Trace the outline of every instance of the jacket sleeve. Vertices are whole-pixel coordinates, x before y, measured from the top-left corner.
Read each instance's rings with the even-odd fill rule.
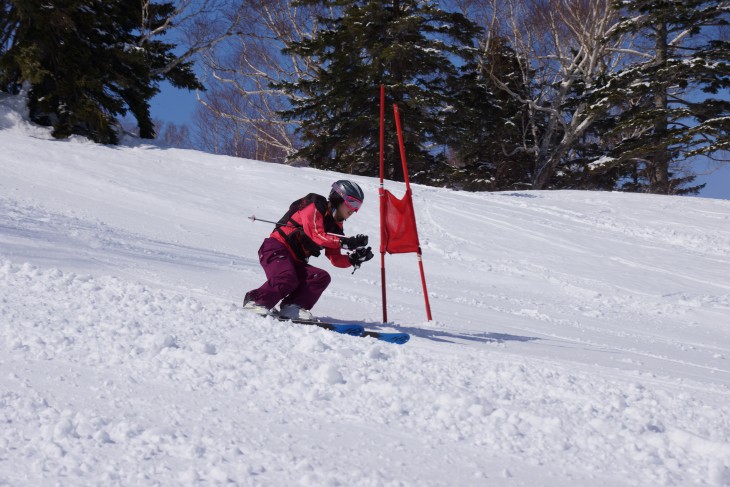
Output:
[[[351,266],[348,255],[341,253],[339,249],[327,248],[325,250],[325,254],[331,262],[335,267],[343,268],[347,268]]]
[[[341,246],[339,235],[326,233],[324,229],[324,218],[320,212],[316,210],[316,204],[311,204],[301,210],[301,223],[303,230],[308,237],[318,245],[327,249],[339,249]]]

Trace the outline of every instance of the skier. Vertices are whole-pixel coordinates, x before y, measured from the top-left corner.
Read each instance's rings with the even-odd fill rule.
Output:
[[[347,180],[338,180],[333,184],[328,198],[312,193],[292,203],[287,213],[279,220],[270,236],[265,239],[258,252],[259,259],[268,280],[259,288],[246,293],[243,304],[243,308],[262,315],[276,314],[274,307],[281,301],[278,317],[289,319],[314,320],[311,310],[331,281],[330,275],[326,271],[307,264],[310,256],[319,257],[322,248],[334,266],[342,268],[354,267],[359,268],[361,264],[373,258],[371,248],[367,247],[368,236],[360,234],[346,238],[342,223],[359,210],[364,198],[363,190],[355,183]],[[348,254],[341,253],[341,248],[352,252]]]

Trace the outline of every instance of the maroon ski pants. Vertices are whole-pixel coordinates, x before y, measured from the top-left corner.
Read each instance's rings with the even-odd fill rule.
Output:
[[[272,308],[281,301],[281,305],[290,304],[297,305],[304,309],[311,310],[331,281],[330,275],[325,271],[302,262],[294,258],[286,246],[274,238],[265,239],[258,252],[260,262],[266,274],[267,281],[257,289],[251,291],[246,295],[258,304],[267,308]]]

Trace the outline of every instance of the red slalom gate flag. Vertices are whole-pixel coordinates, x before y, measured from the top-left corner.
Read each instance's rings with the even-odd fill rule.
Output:
[[[419,240],[417,230],[411,190],[409,188],[402,199],[399,199],[388,190],[384,190],[384,194],[385,198],[384,202],[382,225],[381,253],[387,252],[391,254],[419,252]]]
[[[380,201],[381,231],[381,269],[383,312],[383,323],[387,322],[386,274],[385,267],[385,253],[417,253],[427,315],[428,321],[432,319],[418,235],[408,172],[402,129],[397,104],[393,105],[398,140],[406,192],[403,198],[399,199],[390,192],[384,189],[384,136],[385,88],[381,84],[380,89],[380,187],[379,191]]]

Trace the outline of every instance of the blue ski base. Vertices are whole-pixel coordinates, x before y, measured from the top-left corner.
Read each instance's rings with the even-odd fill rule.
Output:
[[[365,330],[361,325],[341,323],[330,323],[317,320],[301,320],[278,318],[282,321],[290,321],[297,324],[310,325],[316,326],[339,333],[357,337],[368,337],[391,343],[402,345],[409,341],[410,335],[406,333],[385,333]]]

